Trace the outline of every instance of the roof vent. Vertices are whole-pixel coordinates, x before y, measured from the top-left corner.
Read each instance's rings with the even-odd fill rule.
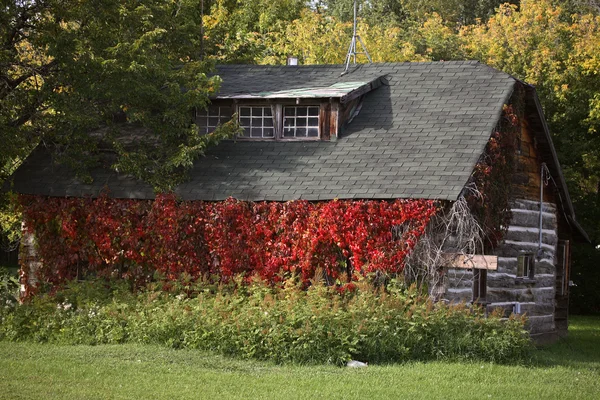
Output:
[[[289,65],[294,66],[298,65],[298,57],[294,56],[288,56],[287,58],[286,65]]]

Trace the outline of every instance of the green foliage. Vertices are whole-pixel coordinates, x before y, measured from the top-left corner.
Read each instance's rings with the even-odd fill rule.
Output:
[[[16,198],[10,193],[0,197],[0,251],[11,251],[16,249],[21,238],[21,215],[16,208]]]
[[[210,8],[210,12],[204,18],[204,28],[206,32],[205,55],[221,63],[251,63],[264,54],[270,52],[267,38],[271,35],[283,34],[288,24],[299,17],[306,4],[306,0],[281,0],[277,1],[265,0],[243,0],[239,1],[225,0],[215,0]]]
[[[2,8],[0,63],[0,139],[7,144],[0,152],[1,183],[16,165],[39,141],[54,149],[59,159],[73,167],[83,178],[97,160],[93,151],[99,147],[116,151],[119,156],[112,167],[151,183],[157,190],[168,190],[181,179],[183,173],[209,144],[235,133],[236,126],[223,127],[211,135],[201,136],[192,118],[192,109],[206,107],[210,95],[218,90],[219,78],[207,75],[213,64],[203,58],[201,52],[202,33],[199,0],[164,1],[160,0],[129,1],[55,0],[40,1],[20,0]],[[139,128],[132,136],[131,127]]]
[[[364,281],[358,283],[359,288],[356,292],[341,294],[317,283],[305,291],[290,280],[276,290],[258,281],[249,286],[228,285],[217,288],[198,283],[179,293],[175,286],[172,293],[150,290],[133,295],[122,287],[112,287],[104,282],[73,284],[53,296],[38,296],[29,303],[0,311],[0,339],[12,341],[30,341],[75,344],[92,344],[143,343],[206,350],[230,356],[287,363],[316,364],[320,363],[343,364],[352,358],[376,363],[436,359],[486,360],[506,363],[526,357],[530,344],[528,336],[523,329],[524,320],[512,317],[504,322],[498,315],[485,318],[482,311],[461,305],[434,304],[412,289],[407,290],[390,286],[387,291],[374,290]]]
[[[598,259],[600,259],[600,249],[586,243],[573,245],[572,273],[570,278],[576,285],[570,288],[570,312],[577,314],[591,314],[600,315],[600,293],[597,286],[600,281],[600,268],[598,268]]]
[[[14,274],[10,273],[8,269],[4,267],[0,266],[0,308],[4,308],[8,310],[16,305],[19,293],[19,284],[18,277]]]
[[[486,21],[501,3],[518,3],[518,1],[488,0],[430,0],[426,1],[418,0],[358,0],[358,10],[359,16],[372,26],[382,23],[390,23],[399,24],[409,21],[423,21],[429,14],[438,13],[451,26],[472,24],[479,20]],[[316,9],[323,13],[333,16],[343,21],[351,21],[353,17],[353,6],[354,0],[318,0],[313,3]]]

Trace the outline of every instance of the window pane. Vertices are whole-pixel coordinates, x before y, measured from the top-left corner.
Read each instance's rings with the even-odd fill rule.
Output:
[[[251,137],[262,137],[262,128],[256,128],[252,127],[250,131],[251,133]]]
[[[318,137],[318,128],[309,128],[308,131],[308,136],[311,137]]]
[[[284,128],[283,132],[283,136],[286,137],[294,137],[294,129],[290,128]]]
[[[250,129],[248,128],[244,128],[244,131],[242,135],[244,137],[249,137],[250,135]]]
[[[219,118],[217,117],[210,117],[208,123],[209,126],[211,127],[215,127],[217,126],[219,122]]]
[[[219,115],[219,106],[216,106],[212,105],[208,107],[208,114],[211,115]]]
[[[320,106],[283,106],[283,111],[282,126],[276,127],[282,129],[281,138],[318,138],[319,134]],[[242,106],[238,107],[240,115],[239,121],[242,127],[247,128],[244,137],[257,138],[274,138],[276,135],[276,129],[272,106],[258,105],[260,106]],[[211,114],[211,119],[207,121],[214,125],[214,121]],[[226,110],[226,106],[219,110],[223,114]],[[218,122],[224,122],[221,118]]]

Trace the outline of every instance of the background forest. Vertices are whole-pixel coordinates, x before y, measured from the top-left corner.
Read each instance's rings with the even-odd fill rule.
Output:
[[[188,109],[205,106],[211,93],[219,89],[219,78],[206,75],[216,63],[284,64],[288,55],[298,56],[301,64],[343,63],[352,33],[352,0],[7,0],[0,7],[0,185],[36,145],[41,144],[54,148],[57,161],[71,164],[85,178],[85,170],[95,162],[92,149],[108,145],[120,155],[113,167],[135,175],[164,191],[183,178],[186,170],[207,146],[233,133],[234,127],[227,127],[211,136],[200,136],[194,126],[189,125]],[[580,312],[600,312],[600,295],[594,286],[600,279],[600,253],[595,247],[600,240],[600,0],[529,0],[505,2],[494,0],[359,0],[360,10],[359,33],[374,62],[429,61],[475,59],[536,86],[580,222],[591,237],[594,245],[575,245],[572,308]],[[101,142],[87,133],[100,126],[111,126],[124,120],[141,124],[150,132],[144,143],[133,149],[123,147],[114,135]],[[10,248],[18,238],[19,218],[10,212],[8,196],[1,198],[0,226],[3,248]],[[191,88],[182,93],[180,87]]]

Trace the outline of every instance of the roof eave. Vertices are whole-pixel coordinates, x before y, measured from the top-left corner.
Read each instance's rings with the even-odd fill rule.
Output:
[[[558,182],[558,188],[562,196],[562,201],[568,213],[568,221],[571,225],[587,242],[591,242],[590,238],[581,225],[576,220],[575,211],[569,194],[567,185],[562,170],[552,139],[537,92],[534,86],[520,81],[525,87],[530,94],[534,102],[538,115],[544,137],[548,144],[554,166],[554,172],[556,173]]]
[[[334,86],[307,88],[290,89],[279,92],[266,92],[226,94],[224,95],[218,94],[212,99],[221,100],[259,100],[300,99],[304,100],[311,99],[337,99],[343,104],[347,103],[357,98],[366,94],[379,87],[383,84],[381,76],[371,80],[349,91],[344,90]]]

